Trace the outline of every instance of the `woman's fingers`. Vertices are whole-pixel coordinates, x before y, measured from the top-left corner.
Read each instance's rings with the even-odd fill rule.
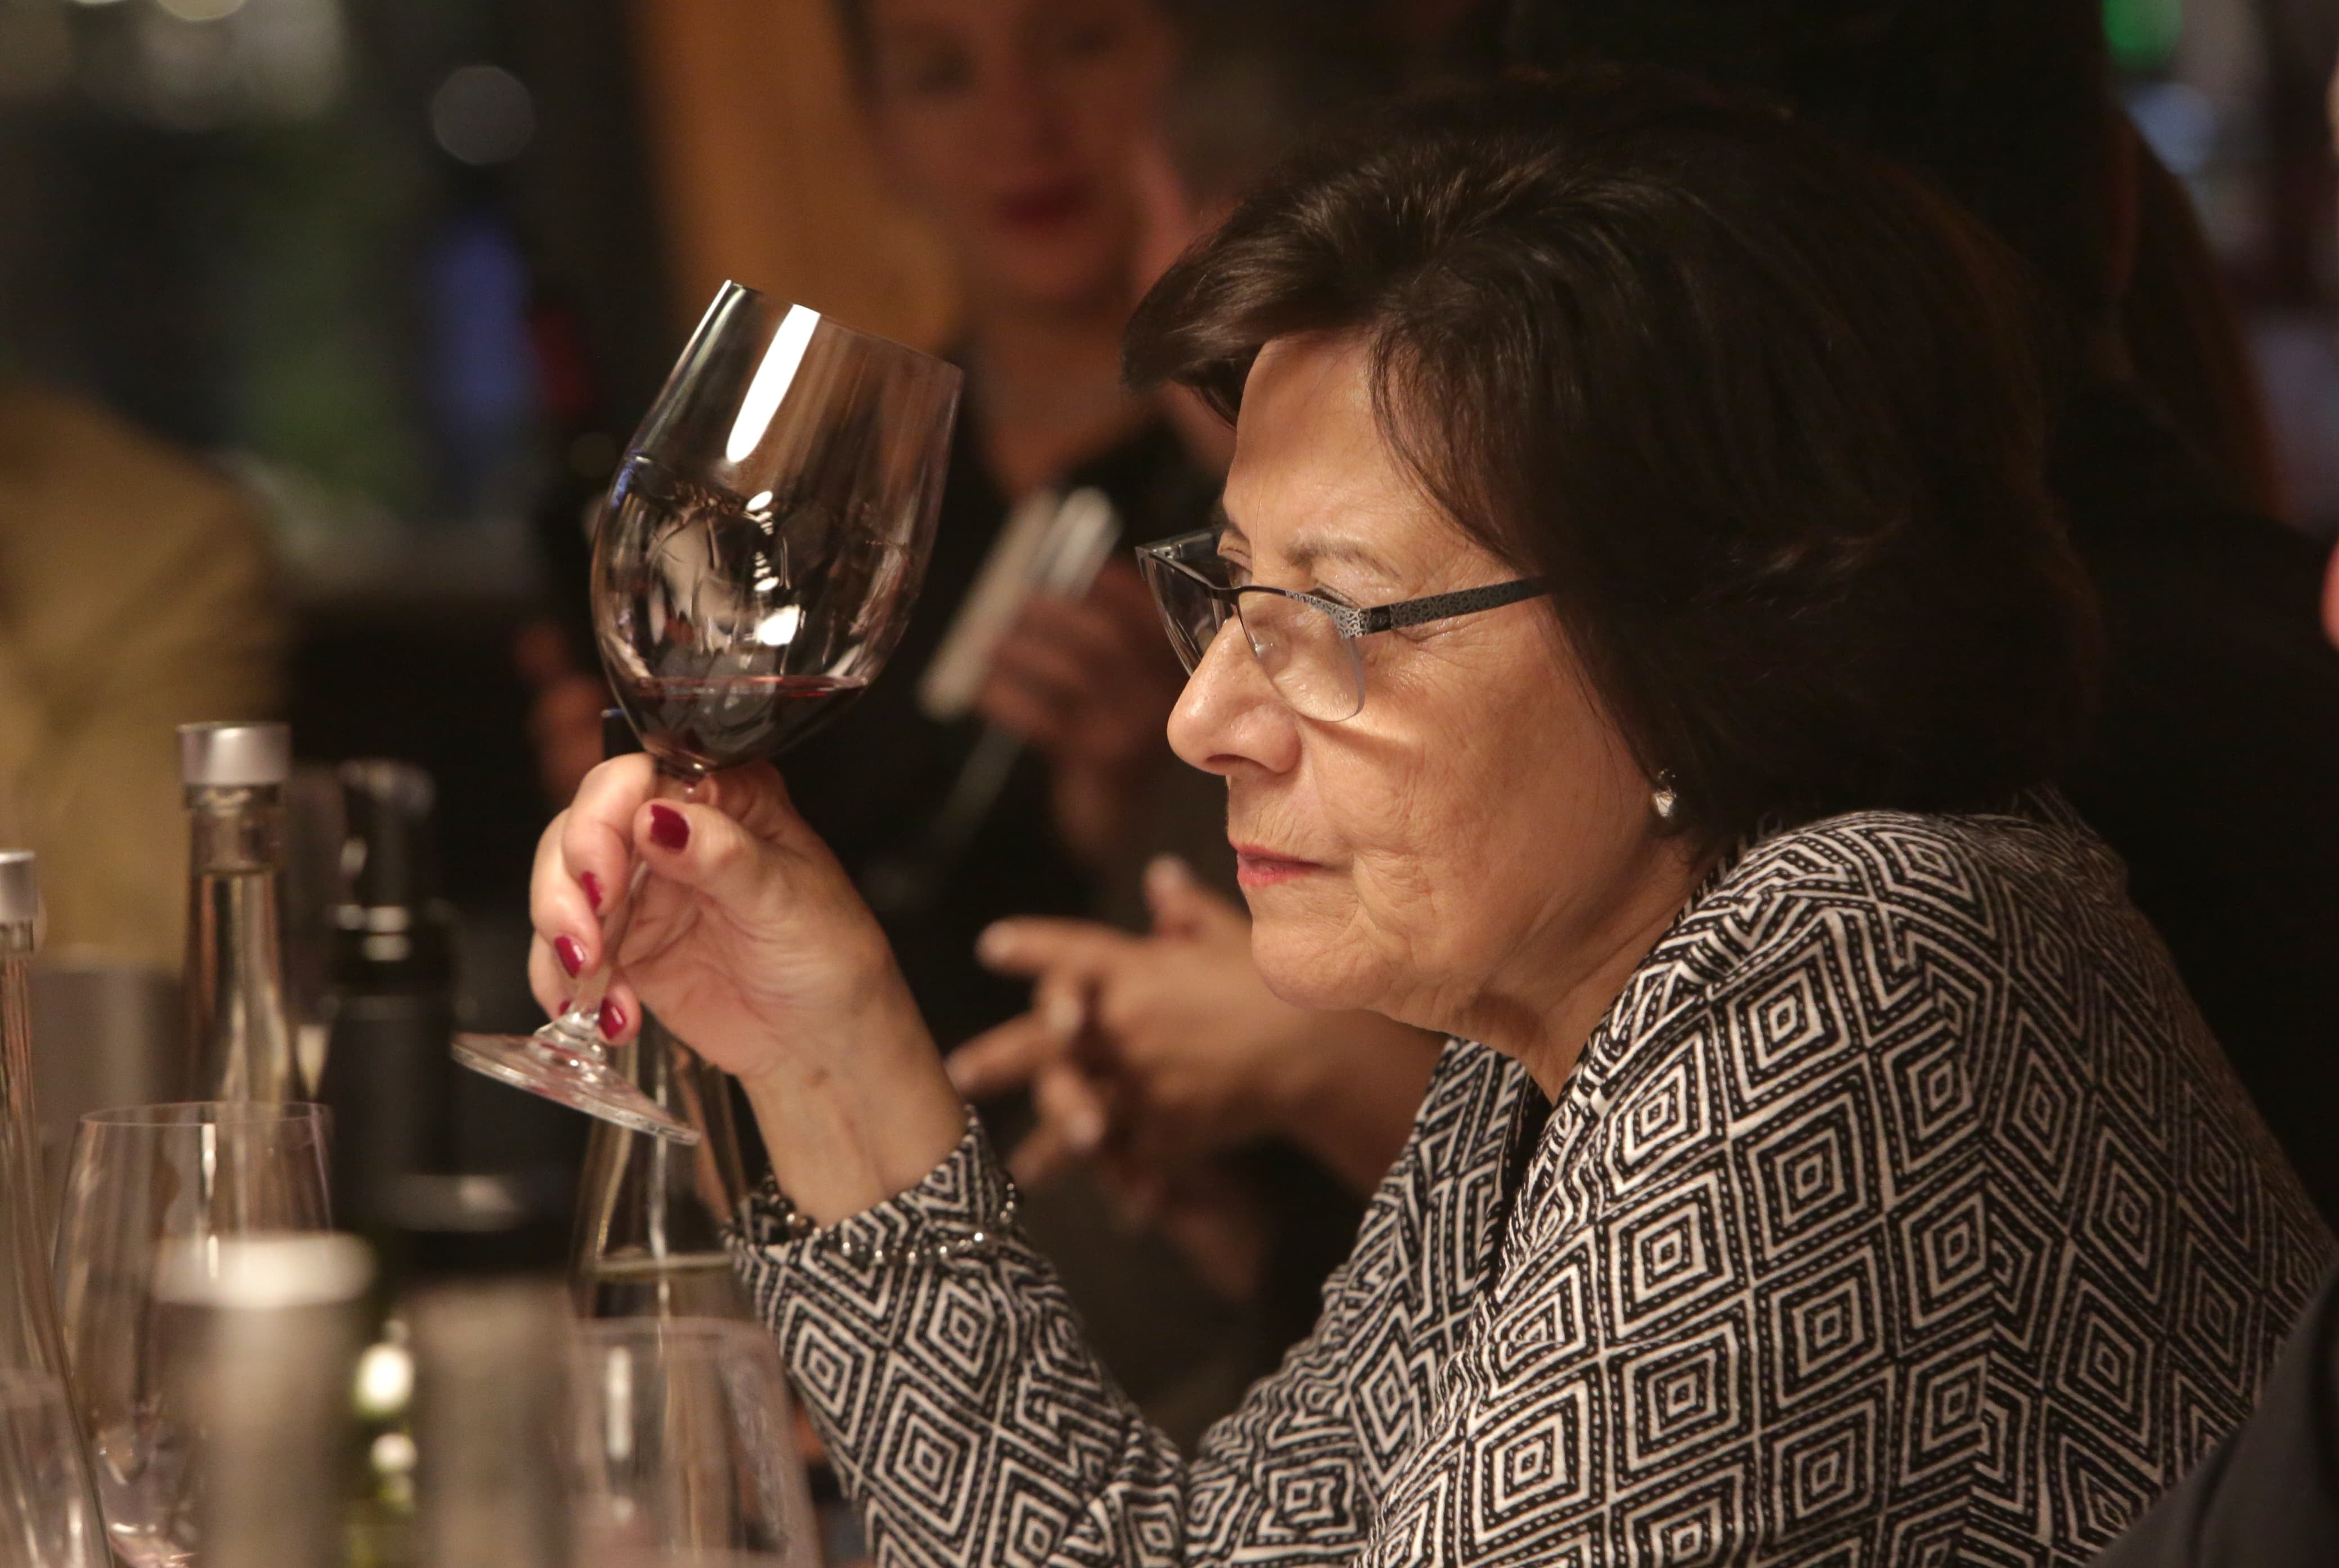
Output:
[[[1175,855],[1157,855],[1146,867],[1143,887],[1155,936],[1198,939],[1248,931],[1248,920],[1233,904],[1200,883],[1186,863]]]
[[[1024,916],[995,922],[980,934],[975,952],[979,961],[997,973],[1030,977],[1058,971],[1069,971],[1084,979],[1097,979],[1137,946],[1141,940],[1094,922]]]
[[[643,1010],[637,996],[621,972],[611,981],[598,1011],[597,1025],[603,1037],[613,1044],[621,1044],[634,1038],[639,1029]]]
[[[1034,1187],[1052,1178],[1069,1165],[1091,1158],[1102,1149],[1110,1128],[1110,1109],[1103,1089],[1070,1062],[1059,1061],[1044,1067],[1032,1080],[1032,1101],[1040,1124],[1011,1159],[1011,1172],[1019,1180]]]
[[[988,722],[1036,746],[1051,752],[1064,743],[1071,728],[1065,707],[1012,677],[993,671],[975,695],[974,709]]]
[[[1100,685],[1099,656],[1063,636],[1061,627],[1051,627],[1047,636],[1021,626],[993,646],[990,665],[993,675],[1004,675],[1066,700],[1097,695]]]
[[[574,974],[600,962],[602,922],[628,885],[633,863],[628,821],[636,804],[650,792],[654,780],[648,758],[633,756],[607,761],[587,774],[569,808],[556,818],[541,841],[531,885],[531,916],[536,931],[553,945],[557,958]]]
[[[982,1100],[1026,1084],[1049,1062],[1065,1055],[1070,1044],[1053,1026],[1034,1014],[1025,1014],[996,1027],[957,1049],[945,1060],[945,1069],[958,1092],[969,1100]]]
[[[557,1016],[574,994],[575,982],[567,976],[557,960],[550,942],[539,932],[532,940],[528,962],[528,978],[532,996],[548,1016]]]

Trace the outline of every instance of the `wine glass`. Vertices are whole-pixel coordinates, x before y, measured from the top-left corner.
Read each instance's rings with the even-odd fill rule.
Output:
[[[64,1381],[47,1375],[19,1370],[0,1370],[0,1562],[26,1568],[109,1568],[100,1521],[89,1512],[85,1478],[79,1468],[80,1445]]]
[[[954,366],[726,282],[700,322],[616,474],[597,534],[592,574],[592,610],[603,663],[621,706],[658,769],[661,789],[686,797],[708,772],[775,755],[842,710],[878,673],[905,628],[932,544],[962,377]],[[455,1054],[471,1069],[623,1126],[691,1143],[698,1134],[642,1093],[609,1060],[597,1014],[646,872],[637,863],[630,886],[604,917],[600,962],[581,976],[566,1012],[530,1036],[458,1035]]]
[[[201,1412],[191,1407],[178,1373],[195,1319],[183,1305],[189,1270],[216,1266],[230,1238],[269,1233],[329,1231],[326,1109],[311,1104],[201,1102],[93,1112],[82,1118],[71,1151],[55,1254],[55,1275],[73,1402],[84,1438],[113,1552],[138,1568],[175,1568],[194,1555],[197,1509],[194,1461]]]
[[[594,1568],[627,1568],[646,1563],[771,1564],[775,1568],[814,1568],[818,1562],[815,1517],[794,1432],[790,1401],[775,1344],[761,1326],[728,1319],[602,1319],[579,1326],[572,1405],[577,1425],[577,1475],[581,1560]]]

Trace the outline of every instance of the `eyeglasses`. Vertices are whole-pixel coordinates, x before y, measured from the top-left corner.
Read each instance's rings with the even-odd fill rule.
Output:
[[[1240,621],[1247,642],[1281,699],[1294,713],[1315,721],[1339,722],[1354,716],[1364,705],[1365,682],[1357,638],[1500,607],[1548,593],[1541,578],[1527,578],[1370,607],[1355,606],[1324,592],[1311,593],[1230,581],[1235,568],[1219,555],[1220,528],[1212,528],[1138,548],[1139,566],[1156,600],[1171,643],[1189,676],[1231,617]]]

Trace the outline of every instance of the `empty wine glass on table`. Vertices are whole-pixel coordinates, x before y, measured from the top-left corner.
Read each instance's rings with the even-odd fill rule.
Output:
[[[600,1319],[579,1327],[571,1403],[578,1432],[576,1463],[580,1560],[588,1568],[646,1568],[650,1564],[706,1568],[815,1568],[819,1561],[814,1509],[794,1435],[792,1409],[775,1341],[760,1326],[726,1319]]]
[[[193,1317],[180,1305],[190,1272],[217,1262],[223,1240],[267,1233],[329,1231],[326,1110],[313,1104],[202,1102],[94,1112],[82,1118],[71,1152],[55,1251],[55,1274],[71,1399],[84,1432],[112,1550],[137,1568],[175,1568],[196,1555],[198,1509],[194,1464],[202,1412],[186,1405],[180,1362],[191,1353]]]
[[[47,1375],[18,1370],[0,1370],[0,1563],[17,1568],[107,1568],[109,1561],[101,1521],[91,1514],[76,1434],[64,1380]]]
[[[596,537],[591,605],[600,652],[614,691],[667,789],[686,796],[709,772],[775,756],[839,711],[878,674],[906,626],[932,543],[962,377],[954,366],[726,282],[697,328],[619,467]],[[455,1054],[472,1069],[608,1120],[688,1143],[697,1133],[643,1094],[609,1060],[597,1018],[646,872],[638,865],[631,885],[604,916],[600,962],[579,977],[567,1011],[531,1036],[459,1035]]]

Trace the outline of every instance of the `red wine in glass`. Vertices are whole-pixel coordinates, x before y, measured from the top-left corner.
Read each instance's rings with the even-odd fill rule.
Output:
[[[692,338],[615,478],[596,540],[592,587],[595,628],[612,687],[666,788],[685,793],[710,772],[775,756],[848,705],[879,672],[906,627],[933,537],[961,381],[956,369],[909,349],[840,327],[814,313],[726,283]],[[604,915],[600,964],[579,977],[567,1011],[529,1037],[459,1035],[455,1054],[473,1069],[619,1124],[688,1142],[698,1136],[610,1066],[597,1017],[647,869],[638,863],[629,889]]]
[[[620,701],[653,756],[672,771],[686,774],[716,770],[777,754],[843,711],[868,685],[866,677],[777,675],[649,677],[620,688]]]

